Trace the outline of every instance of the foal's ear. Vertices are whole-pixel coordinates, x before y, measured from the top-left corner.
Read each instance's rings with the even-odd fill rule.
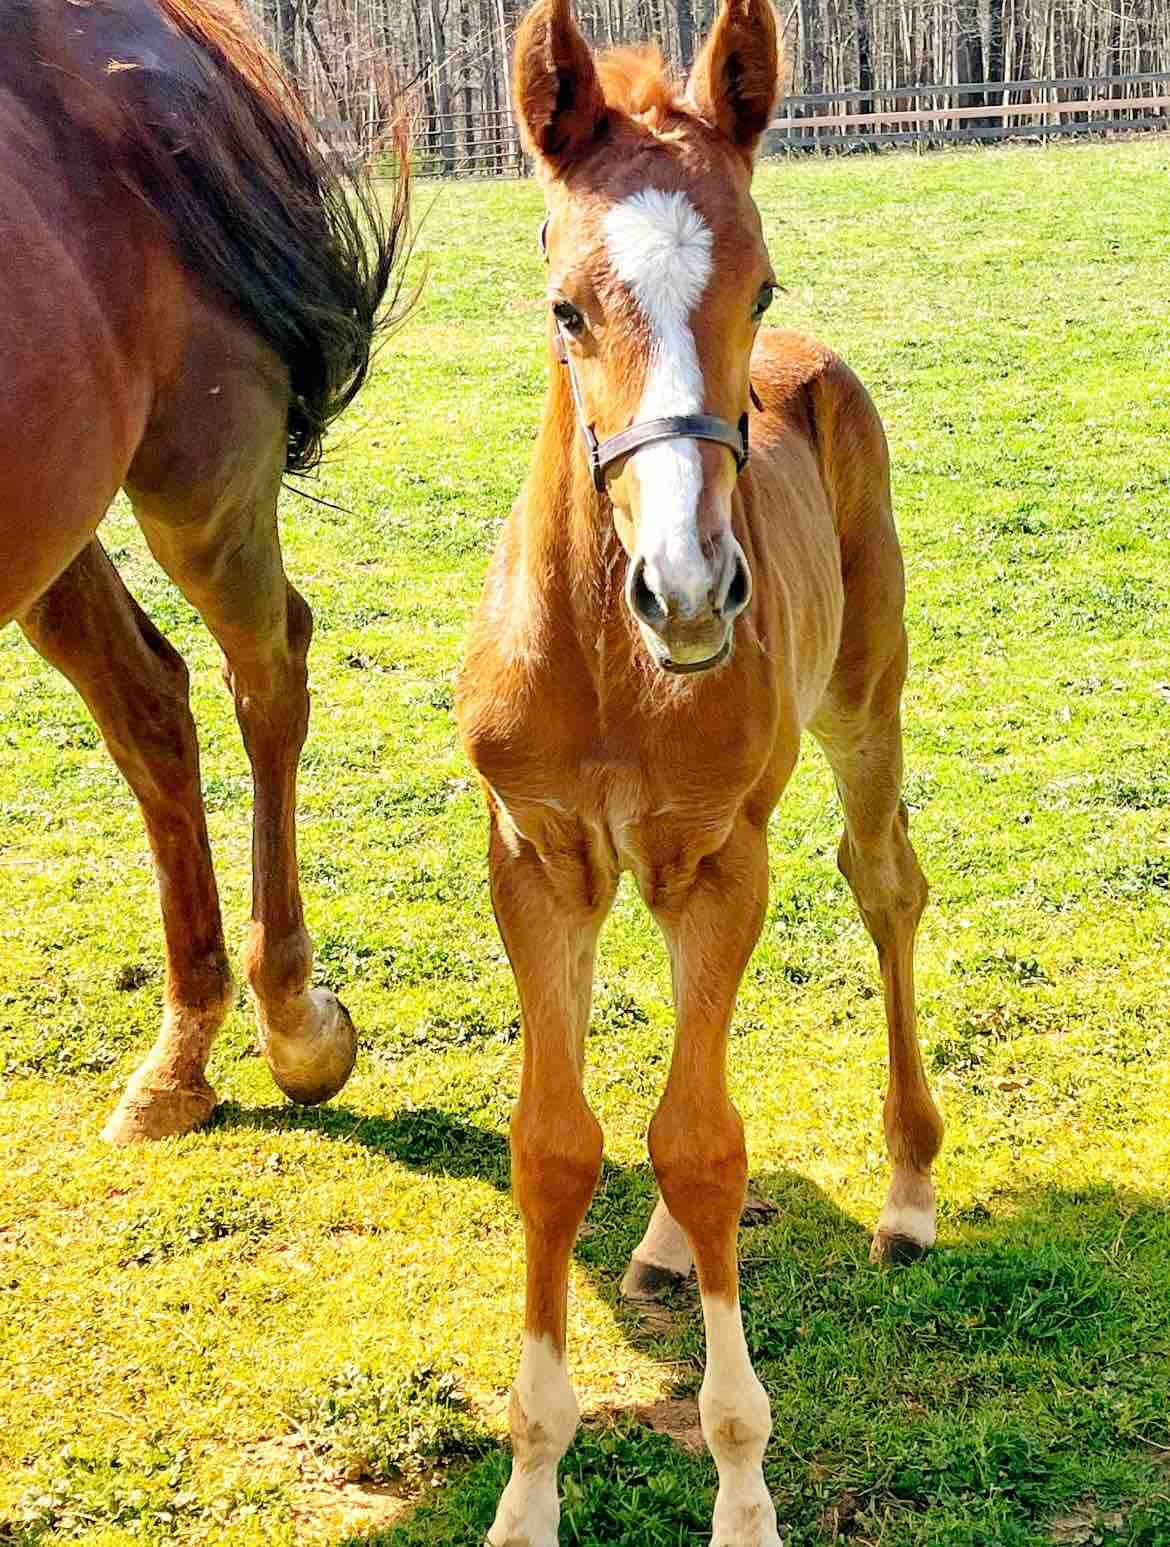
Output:
[[[723,133],[732,143],[753,158],[776,106],[781,82],[777,24],[772,0],[724,0],[714,27],[695,62],[687,87],[687,96],[699,116]]]
[[[538,0],[523,20],[516,37],[513,77],[515,110],[523,138],[545,176],[554,175],[599,138],[606,121],[607,109],[591,51],[570,13],[568,0]]]

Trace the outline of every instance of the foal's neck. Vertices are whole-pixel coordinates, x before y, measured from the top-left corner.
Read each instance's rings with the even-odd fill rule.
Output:
[[[580,622],[603,629],[621,599],[625,556],[614,529],[613,514],[608,497],[597,491],[583,450],[575,407],[564,367],[551,355],[551,376],[527,487],[524,515],[525,554],[530,583],[545,589],[550,581],[564,592],[564,599]]]

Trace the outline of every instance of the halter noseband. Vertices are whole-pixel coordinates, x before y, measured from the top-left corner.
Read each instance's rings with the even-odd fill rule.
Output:
[[[563,331],[558,323],[555,328],[555,345],[559,361],[567,369],[579,427],[595,487],[600,494],[606,491],[605,472],[611,464],[646,445],[678,438],[702,440],[726,446],[735,458],[738,476],[749,461],[749,417],[745,411],[736,425],[711,414],[674,415],[640,421],[600,442],[587,419],[576,373]],[[547,216],[540,229],[541,250],[546,254]],[[760,407],[754,388],[748,387],[754,406]]]

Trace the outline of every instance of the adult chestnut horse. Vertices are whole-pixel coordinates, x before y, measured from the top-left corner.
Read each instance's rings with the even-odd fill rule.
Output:
[[[761,1474],[771,1411],[746,1349],[738,1295],[736,1237],[747,1175],[743,1128],[726,1086],[726,1038],[738,985],[761,928],[768,884],[766,828],[808,727],[830,759],[846,815],[839,859],[880,957],[891,1054],[885,1125],[894,1174],[872,1247],[877,1259],[928,1248],[935,1233],[931,1167],[942,1133],[916,1044],[912,947],[927,888],[909,841],[901,781],[899,702],[907,664],[902,567],[891,511],[886,442],[876,411],[856,377],[825,347],[787,332],[756,333],[776,283],[750,192],[753,157],[778,95],[777,33],[770,0],[726,0],[684,90],[644,53],[594,58],[562,0],[538,0],[516,38],[514,103],[545,186],[551,381],[531,472],[493,556],[458,690],[461,733],[487,793],[492,897],[523,1005],[524,1063],[511,1133],[514,1190],[527,1232],[527,1302],[523,1348],[510,1411],[515,1463],[488,1540],[492,1547],[553,1547],[558,1529],[557,1465],[576,1427],[577,1407],[564,1365],[568,1258],[600,1171],[603,1136],[581,1090],[595,943],[621,871],[630,868],[668,943],[678,1016],[674,1057],[648,1142],[662,1197],[625,1281],[629,1293],[697,1264],[708,1345],[701,1423],[719,1472],[714,1547],[776,1547],[776,1517]]]
[[[354,1028],[333,994],[308,988],[313,949],[303,921],[295,851],[295,774],[307,723],[306,657],[312,614],[284,576],[275,512],[282,475],[314,463],[326,425],[360,387],[406,214],[405,183],[385,219],[369,195],[331,169],[281,73],[257,46],[229,0],[0,0],[0,623],[16,618],[34,647],[77,686],[142,808],[158,874],[168,955],[162,1033],[104,1130],[115,1142],[185,1132],[207,1117],[216,1101],[204,1073],[211,1041],[232,1000],[183,662],[129,595],[94,535],[116,490],[125,487],[154,556],[201,613],[221,647],[255,782],[253,925],[246,957],[265,1051],[279,1085],[297,1101],[322,1101],[342,1086],[354,1061]]]

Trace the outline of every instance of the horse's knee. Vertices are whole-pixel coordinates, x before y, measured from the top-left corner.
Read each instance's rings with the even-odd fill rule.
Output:
[[[224,678],[235,701],[237,716],[249,749],[258,751],[271,743],[282,753],[291,747],[298,754],[307,734],[309,719],[307,656],[313,630],[312,610],[298,591],[286,582],[285,606],[245,643],[238,642],[224,653]]]
[[[293,656],[303,661],[307,655],[313,632],[313,615],[307,600],[289,583],[287,587],[287,636],[289,648]]]
[[[892,931],[908,928],[914,931],[928,902],[929,886],[907,834],[907,819],[903,809],[894,813],[885,832],[873,841],[861,842],[847,831],[841,839],[837,857],[838,868],[848,883],[870,931],[881,948]]]
[[[746,1192],[747,1158],[742,1119],[729,1101],[722,1111],[701,1111],[687,1119],[664,1105],[655,1115],[649,1130],[650,1155],[663,1198],[672,1216],[695,1244],[719,1238],[737,1225]]]
[[[135,702],[127,705],[136,723],[134,727],[139,744],[156,745],[162,756],[176,762],[188,763],[195,754],[194,729],[189,704],[190,672],[182,656],[147,618],[138,619],[140,633],[145,650],[142,658],[147,664],[136,681],[127,683],[128,693],[133,695]]]
[[[555,1235],[561,1226],[575,1233],[587,1209],[602,1170],[603,1134],[599,1124],[582,1099],[579,1109],[566,1111],[563,1106],[545,1105],[523,1096],[513,1115],[510,1134],[513,1190],[519,1210],[527,1225]]]

